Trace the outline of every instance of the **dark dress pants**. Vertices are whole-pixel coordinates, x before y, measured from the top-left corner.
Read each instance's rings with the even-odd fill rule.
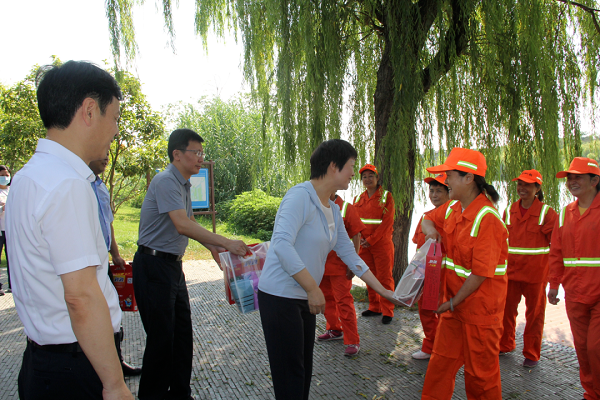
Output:
[[[188,399],[191,394],[190,380],[192,368],[193,338],[189,298],[181,261],[172,261],[137,252],[133,261],[133,278],[135,295],[140,315],[147,337],[138,396],[140,400],[153,399]]]
[[[83,399],[102,400],[102,394],[103,386],[101,381],[88,359],[83,352],[61,353],[51,352],[37,348],[28,342],[23,357],[22,365],[18,378],[18,391],[20,400],[79,400]]]
[[[313,351],[315,338],[316,316],[310,313],[307,300],[291,299],[272,295],[259,291],[258,296],[261,320],[268,354],[276,400],[307,400],[309,396],[313,363]]]
[[[6,257],[7,270],[8,288],[11,288],[10,273],[8,254],[7,245],[6,235],[5,231],[1,231],[0,234],[0,259],[1,257],[2,249],[4,249],[5,259]]]

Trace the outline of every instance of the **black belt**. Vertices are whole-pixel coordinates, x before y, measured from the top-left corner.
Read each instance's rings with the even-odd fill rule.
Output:
[[[78,342],[71,343],[65,344],[59,344],[41,345],[29,338],[27,338],[28,343],[34,347],[46,351],[56,353],[72,353],[83,352]],[[115,341],[120,340],[120,332],[116,332],[114,335]]]
[[[163,252],[149,248],[145,246],[139,245],[138,247],[138,251],[144,254],[146,254],[154,256],[172,261],[180,261],[183,259],[184,255],[179,255]]]

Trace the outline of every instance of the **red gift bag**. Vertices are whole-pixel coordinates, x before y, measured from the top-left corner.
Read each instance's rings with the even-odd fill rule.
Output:
[[[129,311],[133,312],[138,311],[138,309],[134,293],[132,267],[131,263],[125,263],[124,267],[115,266],[114,264],[110,264],[110,269],[113,276],[113,283],[119,296],[119,303],[122,311]]]
[[[423,289],[421,308],[427,310],[437,310],[439,305],[441,273],[441,269],[443,260],[442,251],[442,245],[436,242],[431,245],[427,254],[425,268],[425,275]]]

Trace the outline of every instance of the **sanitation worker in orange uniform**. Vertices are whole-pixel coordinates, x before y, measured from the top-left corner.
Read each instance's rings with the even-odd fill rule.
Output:
[[[394,290],[394,283],[392,272],[394,261],[394,246],[392,240],[393,225],[395,212],[395,204],[391,193],[383,189],[378,182],[378,173],[375,165],[367,164],[359,170],[362,182],[366,189],[361,195],[355,197],[354,205],[365,227],[362,232],[360,256],[383,286],[389,290]],[[382,324],[390,324],[394,315],[394,305],[380,296],[368,286],[369,308],[361,314],[366,317],[382,315]]]
[[[331,251],[327,258],[323,278],[320,284],[320,288],[324,295],[326,301],[324,315],[326,319],[326,332],[316,338],[320,342],[343,339],[346,346],[344,355],[349,357],[357,355],[360,349],[360,338],[358,334],[356,311],[354,307],[354,298],[350,292],[352,285],[352,279],[354,275],[337,255],[335,251]],[[345,228],[355,247],[358,254],[360,246],[360,233],[365,227],[360,219],[356,210],[352,205],[344,201],[334,193],[331,198],[340,208],[340,212],[344,222]]]
[[[550,241],[557,214],[553,209],[543,203],[542,176],[537,170],[526,170],[512,181],[517,181],[517,192],[520,198],[505,211],[503,218],[509,232],[509,243],[507,268],[508,282],[507,297],[503,322],[504,331],[500,343],[500,354],[503,355],[515,349],[515,334],[517,310],[522,295],[526,299],[526,324],[523,337],[524,341],[523,354],[525,358],[522,365],[528,369],[536,366],[540,358],[541,345],[545,318],[546,296],[545,290],[548,280],[548,255],[550,251]]]
[[[418,302],[419,315],[425,336],[420,350],[412,355],[413,359],[425,360],[430,358],[439,320],[438,314],[431,310],[426,310],[422,309],[422,298]],[[429,185],[429,199],[436,208],[443,208],[444,213],[450,204],[448,189],[445,183],[446,177],[444,172],[433,177],[424,178],[424,182]],[[412,240],[417,245],[417,249],[421,248],[426,242],[420,223],[416,229]],[[443,226],[434,226],[439,233],[443,230]],[[435,210],[430,210],[425,213],[421,220],[428,214]]]
[[[550,288],[547,298],[551,304],[557,304],[559,300],[557,296],[560,283],[564,288],[567,313],[570,323],[580,368],[580,378],[582,386],[585,391],[584,398],[588,400],[600,400],[600,394],[600,194],[600,169],[596,160],[577,156],[571,163],[569,169],[558,173],[557,178],[567,178],[566,187],[577,200],[571,203],[561,210],[556,222],[552,236],[549,264],[550,268],[549,274]]]
[[[444,164],[426,169],[431,173],[446,172],[450,198],[459,201],[444,212],[439,208],[426,215],[421,227],[427,239],[432,238],[440,241],[443,234],[446,252],[444,295],[445,302],[440,305],[437,312],[441,317],[426,375],[421,399],[452,399],[456,374],[463,364],[467,399],[502,400],[502,395],[498,353],[507,288],[506,266],[508,232],[494,205],[499,197],[495,189],[485,182],[486,160],[480,152],[454,147]],[[443,233],[436,230],[435,225],[443,227]]]

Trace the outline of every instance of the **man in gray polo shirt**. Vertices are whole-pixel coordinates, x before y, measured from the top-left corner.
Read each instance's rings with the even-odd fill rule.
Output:
[[[249,248],[241,241],[229,239],[206,230],[195,221],[192,212],[189,178],[198,173],[204,157],[202,144],[204,140],[195,132],[189,129],[177,129],[170,136],[168,146],[170,163],[166,170],[156,175],[150,184],[141,209],[138,246],[133,262],[133,275],[136,300],[147,337],[138,396],[140,400],[153,399],[192,399],[190,383],[193,351],[191,315],[187,288],[181,260],[188,244],[188,237],[196,240],[208,248],[216,259],[219,250],[225,249],[239,255],[245,255]]]

